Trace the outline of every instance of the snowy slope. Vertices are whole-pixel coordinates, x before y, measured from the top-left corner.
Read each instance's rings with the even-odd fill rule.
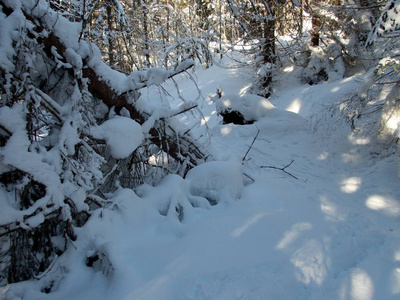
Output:
[[[395,155],[385,158],[371,155],[372,146],[352,135],[346,124],[332,124],[314,131],[315,118],[324,108],[358,86],[359,80],[355,78],[313,86],[287,86],[278,90],[270,101],[277,107],[276,112],[251,125],[221,125],[221,119],[215,113],[215,104],[206,96],[220,85],[226,93],[239,94],[244,92],[250,81],[250,70],[226,69],[216,66],[206,70],[197,69],[198,84],[204,98],[197,101],[205,119],[193,132],[205,135],[208,126],[207,146],[214,159],[222,162],[201,167],[185,180],[177,176],[169,176],[158,187],[142,186],[135,191],[121,190],[111,197],[111,206],[95,213],[84,228],[79,229],[77,242],[56,263],[62,267],[57,276],[62,279],[53,293],[46,295],[39,292],[42,282],[16,284],[6,292],[10,300],[12,296],[33,299],[251,299],[400,299],[400,209],[399,158]],[[186,77],[181,77],[182,93],[191,101],[198,97],[197,91]],[[99,251],[109,257],[91,268],[85,267],[85,259],[92,251]],[[212,207],[201,197],[205,196],[225,199]],[[238,171],[243,171],[244,187],[238,188]],[[196,122],[189,116],[179,118],[190,126]],[[179,204],[185,214],[178,213],[174,207]],[[148,90],[147,98],[151,99],[152,91]],[[239,167],[244,156],[246,161]]]

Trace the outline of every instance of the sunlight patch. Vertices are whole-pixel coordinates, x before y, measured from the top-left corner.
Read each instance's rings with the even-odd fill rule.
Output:
[[[256,223],[261,219],[269,214],[270,213],[261,213],[254,216],[245,222],[245,224],[238,228],[233,231],[231,235],[236,238],[241,236],[250,226],[255,224]]]
[[[339,91],[340,89],[340,87],[335,87],[331,89],[331,93],[332,91],[333,93]]]
[[[308,285],[314,282],[320,285],[323,283],[328,273],[327,270],[327,265],[329,265],[329,257],[327,257],[326,252],[322,243],[314,239],[313,239],[306,242],[304,246],[295,252],[290,261],[296,268],[297,266],[296,278],[301,282]]]
[[[285,232],[283,237],[281,241],[279,243],[276,248],[279,249],[283,249],[285,248],[297,239],[302,231],[310,230],[313,226],[309,223],[301,222],[303,223],[298,223],[293,225],[290,230]]]
[[[334,202],[329,201],[327,197],[325,196],[320,196],[321,205],[320,206],[322,212],[326,215],[328,220],[332,221],[337,220],[341,221],[345,221],[346,219],[344,215],[338,211],[337,207],[332,203]]]
[[[266,109],[275,109],[275,106],[268,101],[269,100],[264,99],[264,100],[259,101],[260,106]]]
[[[351,279],[351,299],[358,300],[368,300],[373,299],[374,291],[374,286],[372,281],[370,277],[367,272],[362,269],[357,269],[352,272]]]
[[[395,260],[400,262],[400,250],[398,251],[397,251],[394,257],[395,257]]]
[[[400,268],[396,268],[391,272],[390,283],[391,291],[392,295],[400,294]]]
[[[167,155],[164,153],[157,153],[159,154],[154,154],[149,157],[148,159],[148,163],[151,165],[158,166],[167,165],[168,163],[168,155]]]
[[[366,201],[366,205],[369,209],[378,211],[382,211],[388,215],[395,216],[396,216],[400,215],[400,206],[396,200],[388,197],[384,197],[380,195],[373,195],[368,197]]]
[[[347,193],[349,194],[354,193],[359,190],[360,187],[362,183],[362,179],[358,177],[350,177],[350,178],[343,180],[340,188],[343,193]]]
[[[393,295],[398,294],[400,294],[400,268],[398,267],[392,271],[392,272],[390,280],[391,291]],[[400,261],[400,251],[397,251],[394,257],[397,265],[399,265]]]
[[[301,99],[296,99],[285,109],[288,111],[298,114],[300,111],[302,103]]]
[[[205,125],[210,119],[210,117],[208,116],[204,116],[206,117],[203,117],[201,121],[201,125]]]
[[[230,126],[225,126],[221,128],[221,134],[224,136],[229,135],[231,133],[232,129],[232,127]]]
[[[240,90],[239,93],[240,95],[244,95],[250,87],[252,85],[250,84],[247,85]]]
[[[358,155],[357,154],[349,153],[344,153],[340,156],[342,157],[342,161],[345,163],[357,163],[359,160],[360,159]]]
[[[329,152],[325,151],[321,153],[317,158],[317,160],[326,160],[329,156]]]
[[[391,117],[387,120],[386,125],[386,127],[394,131],[395,130],[399,128],[400,118],[400,117],[398,118]]]
[[[287,66],[289,67],[285,67],[283,70],[283,72],[284,72],[288,73],[293,71],[294,70],[294,66]]]
[[[352,133],[348,136],[348,140],[354,145],[365,145],[369,144],[371,140],[370,139],[369,137],[361,137],[357,136],[353,133]]]

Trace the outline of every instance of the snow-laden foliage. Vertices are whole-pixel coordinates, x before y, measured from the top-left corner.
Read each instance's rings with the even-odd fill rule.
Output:
[[[302,81],[311,85],[326,81],[332,82],[337,80],[342,79],[345,74],[345,66],[344,62],[342,58],[342,50],[340,46],[336,44],[332,43],[325,50],[321,47],[309,47],[310,53],[309,61],[302,73]]]
[[[91,141],[83,137],[95,120],[90,104],[93,100],[88,90],[87,82],[82,75],[82,56],[86,56],[88,49],[86,44],[78,44],[78,27],[57,15],[44,1],[4,1],[1,4],[2,12],[0,17],[3,24],[1,48],[2,55],[1,78],[1,164],[0,162],[2,191],[14,196],[1,197],[2,206],[9,207],[10,213],[1,222],[2,245],[9,245],[2,249],[2,256],[6,255],[2,265],[2,281],[14,282],[30,278],[38,273],[44,271],[56,255],[64,251],[69,239],[76,239],[72,227],[82,225],[87,218],[89,207],[87,198],[104,179],[99,170],[105,159],[90,145]],[[49,41],[57,35],[64,40],[68,55],[61,56]],[[64,237],[64,243],[55,247],[52,243],[52,237]]]
[[[342,104],[342,108],[346,113],[352,125],[353,130],[361,130],[369,133],[385,152],[392,153],[391,147],[399,141],[398,132],[400,117],[400,108],[399,104],[400,88],[399,90],[400,80],[399,43],[400,5],[399,1],[392,0],[387,3],[376,23],[371,30],[367,42],[367,46],[373,50],[377,63],[370,69],[357,93],[350,95]]]
[[[143,138],[143,134],[142,127],[136,122],[131,119],[126,117],[114,116],[114,117],[106,121],[99,126],[91,128],[91,133],[94,138],[101,139],[105,140],[108,148],[112,157],[117,159],[121,159],[129,157],[142,143]]]
[[[400,1],[396,0],[389,0],[380,17],[376,23],[374,27],[369,36],[369,42],[371,42],[382,36],[390,37],[394,38],[399,36],[398,32],[400,29]]]
[[[193,61],[183,61],[172,70],[152,69],[127,76],[112,69],[104,63],[99,49],[82,38],[82,23],[77,22],[65,7],[56,6],[58,2],[42,0],[0,1],[0,96],[0,192],[1,284],[15,282],[32,278],[47,269],[55,258],[66,250],[71,240],[75,240],[75,228],[83,225],[90,215],[93,208],[103,207],[108,201],[105,195],[121,187],[132,187],[144,182],[152,183],[152,173],[161,167],[162,171],[156,177],[164,176],[169,172],[184,173],[204,157],[202,151],[188,132],[180,132],[178,121],[172,119],[182,111],[170,111],[167,104],[163,112],[158,111],[157,115],[145,114],[146,106],[137,109],[134,105],[140,95],[139,90],[152,85],[157,85],[193,66]],[[169,158],[159,166],[151,164],[149,157],[162,153]],[[77,1],[72,1],[71,13],[80,5]],[[144,130],[142,126],[150,116],[151,120]],[[119,1],[113,1],[121,12]],[[192,109],[193,105],[182,110]]]
[[[389,1],[385,8],[367,1],[356,2],[351,0],[332,5],[333,1],[176,1],[172,2],[107,0],[0,0],[0,285],[5,298],[48,299],[226,299],[243,298],[256,299],[329,298],[390,299],[399,295],[397,220],[400,214],[396,156],[376,159],[382,148],[371,135],[381,138],[391,146],[399,141],[399,88],[398,1]],[[227,58],[222,50],[223,39],[231,41],[224,48],[241,48],[242,53],[231,56],[256,67],[252,70],[224,69],[208,64],[212,59],[207,46],[213,37],[220,58]],[[193,90],[184,84],[193,74],[184,72],[199,62],[211,68],[211,72],[199,66],[201,82]],[[322,114],[330,120],[321,131],[309,132],[312,114]],[[222,82],[229,94],[207,101],[205,94]],[[351,66],[358,72],[373,65],[367,74],[341,80],[352,72]],[[332,118],[337,113],[345,116],[351,125],[351,129]],[[364,40],[372,28],[369,48],[359,57]],[[205,162],[205,151],[198,141],[206,141],[212,162]],[[272,84],[283,78],[282,89],[272,93]],[[360,58],[368,56],[372,57],[361,68]],[[257,71],[256,81],[246,74]],[[270,98],[246,94],[247,90]],[[184,114],[196,108],[199,114]],[[276,33],[291,35],[278,39]],[[332,105],[337,111],[328,110],[326,105]],[[301,24],[292,22],[297,15]],[[196,101],[204,97],[201,107]]]

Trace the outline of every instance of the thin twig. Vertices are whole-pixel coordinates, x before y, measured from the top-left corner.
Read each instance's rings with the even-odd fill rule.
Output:
[[[299,180],[299,178],[298,178],[292,174],[286,171],[285,169],[291,166],[294,161],[293,159],[289,164],[281,168],[274,166],[262,166],[259,168],[268,168],[282,171],[283,172],[297,180]]]
[[[243,175],[249,179],[253,182],[255,182],[255,181],[251,176],[246,173],[243,172]]]
[[[37,280],[39,280],[45,276],[52,270],[56,263],[58,256],[56,253],[55,256],[53,260],[50,264],[48,268],[40,274],[38,275],[34,275],[34,278]]]
[[[169,116],[167,118],[171,118],[184,113],[197,107],[199,105],[195,104],[191,106],[180,111],[176,112]],[[166,118],[161,118],[161,119],[165,119]]]
[[[244,156],[242,160],[243,161],[245,161],[246,157],[252,148],[252,147],[254,144],[260,132],[260,129],[258,129],[257,133],[254,138],[250,146]]]
[[[9,137],[12,135],[12,132],[10,131],[4,126],[0,124],[0,129],[4,131]]]

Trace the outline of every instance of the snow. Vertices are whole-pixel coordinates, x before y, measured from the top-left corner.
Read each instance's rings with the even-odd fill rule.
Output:
[[[43,214],[41,213],[38,214],[33,216],[29,218],[25,221],[25,224],[33,228],[38,226],[45,221],[45,218]]]
[[[243,189],[242,174],[242,167],[240,163],[236,162],[212,161],[200,165],[190,170],[185,178],[191,183],[191,191],[193,195],[200,196],[215,202],[222,201],[228,202],[239,198]]]
[[[143,134],[142,127],[138,123],[131,119],[126,117],[114,116],[114,117],[106,121],[99,126],[91,128],[91,134],[96,138],[101,139],[105,139],[109,148],[112,157],[118,159],[122,159],[127,157],[135,151],[141,144],[143,140]]]
[[[234,95],[223,95],[220,99],[216,101],[216,109],[219,114],[225,111],[239,111],[243,116],[245,120],[257,121],[262,118],[268,115],[275,108],[268,100],[262,97],[254,95],[247,95],[241,96],[233,94]]]
[[[173,116],[191,128],[193,133],[200,136],[209,130],[207,146],[213,160],[195,167],[184,178],[170,174],[157,186],[142,185],[134,190],[121,189],[110,195],[108,206],[94,211],[86,225],[76,229],[78,238],[56,262],[52,270],[38,282],[32,281],[12,285],[1,290],[7,299],[115,299],[285,299],[400,299],[400,223],[399,154],[383,157],[372,155],[373,145],[367,140],[361,140],[346,124],[324,117],[325,127],[319,122],[326,106],[338,102],[345,95],[358,89],[362,83],[359,76],[310,86],[300,84],[289,74],[269,100],[244,93],[251,82],[248,69],[227,69],[214,65],[210,69],[197,69],[198,85],[206,100],[198,104],[206,120],[200,124],[191,114]],[[143,91],[140,101],[153,104],[152,118],[144,128],[128,118],[115,116],[92,130],[93,137],[105,139],[113,157],[124,158],[142,143],[143,134],[161,114],[160,110],[169,108],[167,99],[156,102],[157,91],[153,86]],[[236,105],[257,122],[250,125],[222,125],[216,109]],[[182,95],[192,100],[197,97],[197,91],[185,77],[178,79]],[[13,210],[11,197],[0,195],[1,206],[0,217]],[[51,294],[40,293],[40,289],[46,284],[46,279],[58,278]],[[228,93],[215,103],[210,99],[219,85]],[[92,268],[85,266],[86,258],[96,253],[100,258]],[[18,117],[18,108],[1,108],[0,116],[5,116],[13,109],[14,116]],[[16,134],[8,143],[23,142],[23,137]],[[13,158],[7,144],[4,156],[9,159]],[[17,133],[23,129],[10,126],[9,130]],[[166,89],[173,95],[174,86],[166,85]],[[176,112],[182,103],[171,103]],[[29,166],[29,161],[24,160],[20,167]],[[32,222],[40,222],[39,214]],[[297,180],[282,170],[296,176]]]
[[[145,79],[147,80],[148,85],[159,85],[165,81],[168,77],[170,74],[171,73],[167,70],[160,68],[154,67],[156,68],[150,68],[147,70]]]
[[[12,198],[9,193],[7,193],[2,189],[0,189],[0,206],[1,204],[0,218],[2,221],[2,223],[6,224],[14,222],[15,220],[19,218],[20,214],[16,207],[13,206],[14,202]]]
[[[48,190],[53,197],[57,201],[63,202],[63,196],[59,190],[61,184],[55,167],[50,163],[41,160],[41,155],[33,151],[29,151],[29,147],[30,143],[25,130],[18,130],[11,136],[4,147],[0,150],[0,155],[2,155],[3,163],[15,166],[19,169],[33,175],[33,179],[48,186]],[[39,201],[29,208],[34,211],[39,205]]]
[[[12,62],[13,54],[14,56],[14,51],[12,45],[14,41],[13,38],[16,32],[19,25],[23,20],[23,16],[20,10],[16,10],[11,15],[7,17],[2,13],[0,13],[0,25],[2,29],[0,33],[0,67],[5,70],[12,71],[14,70],[14,66]]]
[[[8,130],[12,132],[19,130],[23,130],[23,125],[20,125],[25,123],[23,119],[23,115],[22,111],[23,109],[22,105],[18,104],[16,104],[11,107],[5,106],[0,107],[0,124],[3,126]]]

